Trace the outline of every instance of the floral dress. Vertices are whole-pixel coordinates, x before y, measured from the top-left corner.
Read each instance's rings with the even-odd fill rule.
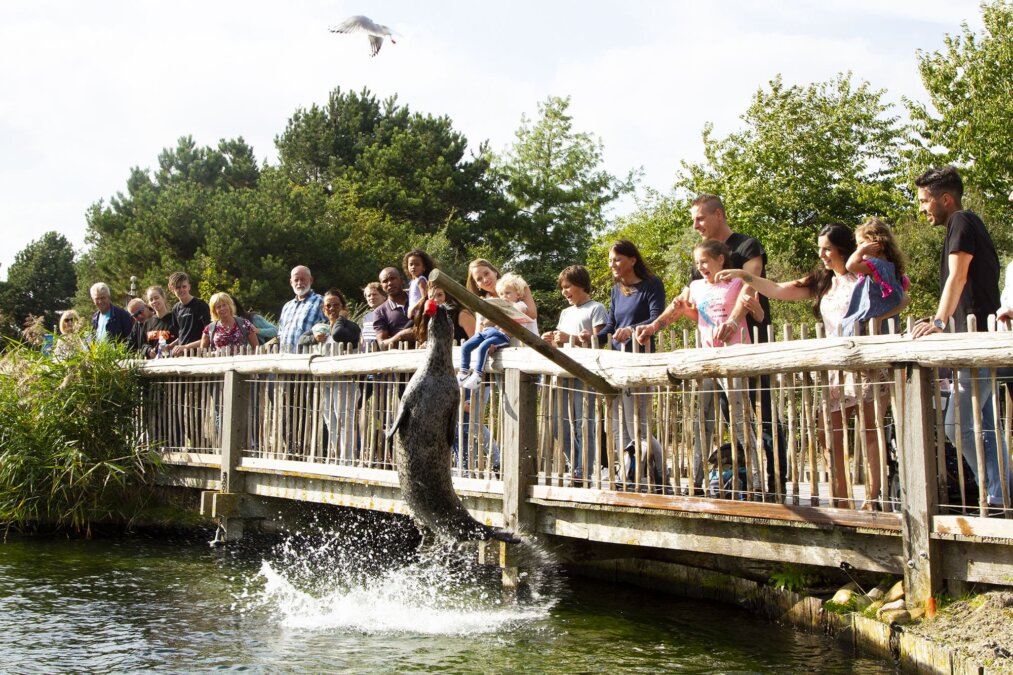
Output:
[[[229,328],[224,327],[219,321],[213,321],[204,328],[204,335],[208,335],[210,339],[210,348],[214,349],[227,348],[231,351],[235,351],[249,344],[249,335],[254,329],[249,321],[240,317],[236,317],[233,325]]]

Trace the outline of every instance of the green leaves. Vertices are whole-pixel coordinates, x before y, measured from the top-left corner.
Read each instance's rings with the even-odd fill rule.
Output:
[[[0,282],[0,312],[8,316],[20,327],[29,315],[44,317],[45,325],[51,327],[56,324],[58,312],[70,307],[77,284],[73,249],[65,237],[55,232],[47,232],[40,238],[32,242],[15,256],[15,260],[9,269],[7,282]]]
[[[112,515],[126,519],[145,490],[137,491],[152,467],[157,465],[156,457],[140,446],[135,416],[141,399],[140,378],[124,364],[125,348],[111,343],[90,343],[77,350],[67,350],[65,360],[53,360],[25,346],[13,346],[0,362],[4,375],[0,380],[0,418],[5,422],[0,434],[0,525],[19,527],[56,527],[87,531],[92,521]]]

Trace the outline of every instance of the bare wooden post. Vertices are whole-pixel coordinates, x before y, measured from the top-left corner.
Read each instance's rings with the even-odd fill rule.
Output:
[[[225,372],[222,396],[221,429],[221,474],[220,493],[215,495],[213,515],[219,518],[223,529],[225,541],[234,541],[243,537],[243,520],[235,507],[238,502],[238,495],[245,492],[244,480],[238,469],[241,462],[242,451],[247,439],[247,411],[249,404],[249,395],[246,378],[232,370]]]
[[[931,372],[918,366],[912,366],[904,383],[902,394],[901,438],[903,442],[899,451],[901,492],[902,544],[905,561],[904,577],[906,597],[910,605],[923,606],[930,597],[941,588],[941,565],[938,541],[931,538],[932,518],[937,508],[935,445],[933,438]]]
[[[537,440],[537,376],[509,368],[505,373],[505,390],[503,399],[505,404],[504,441],[501,458],[501,467],[503,479],[503,512],[505,529],[515,533],[525,532],[533,533],[535,529],[535,510],[527,501],[529,488],[534,478],[536,468]],[[509,546],[501,541],[499,557],[504,587],[508,589],[516,588],[519,582],[519,567]]]

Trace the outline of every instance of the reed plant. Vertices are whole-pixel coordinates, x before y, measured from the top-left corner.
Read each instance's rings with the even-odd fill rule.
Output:
[[[141,445],[137,423],[142,385],[123,345],[72,338],[77,342],[54,358],[25,343],[11,343],[0,361],[0,523],[9,530],[66,529],[90,535],[92,523],[128,520],[143,503],[158,457]]]

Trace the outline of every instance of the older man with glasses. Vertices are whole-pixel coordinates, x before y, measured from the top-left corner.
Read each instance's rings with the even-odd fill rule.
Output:
[[[133,298],[126,304],[126,310],[130,315],[134,323],[128,341],[128,346],[134,351],[144,353],[146,349],[146,336],[145,323],[153,314],[153,310],[140,298]]]

